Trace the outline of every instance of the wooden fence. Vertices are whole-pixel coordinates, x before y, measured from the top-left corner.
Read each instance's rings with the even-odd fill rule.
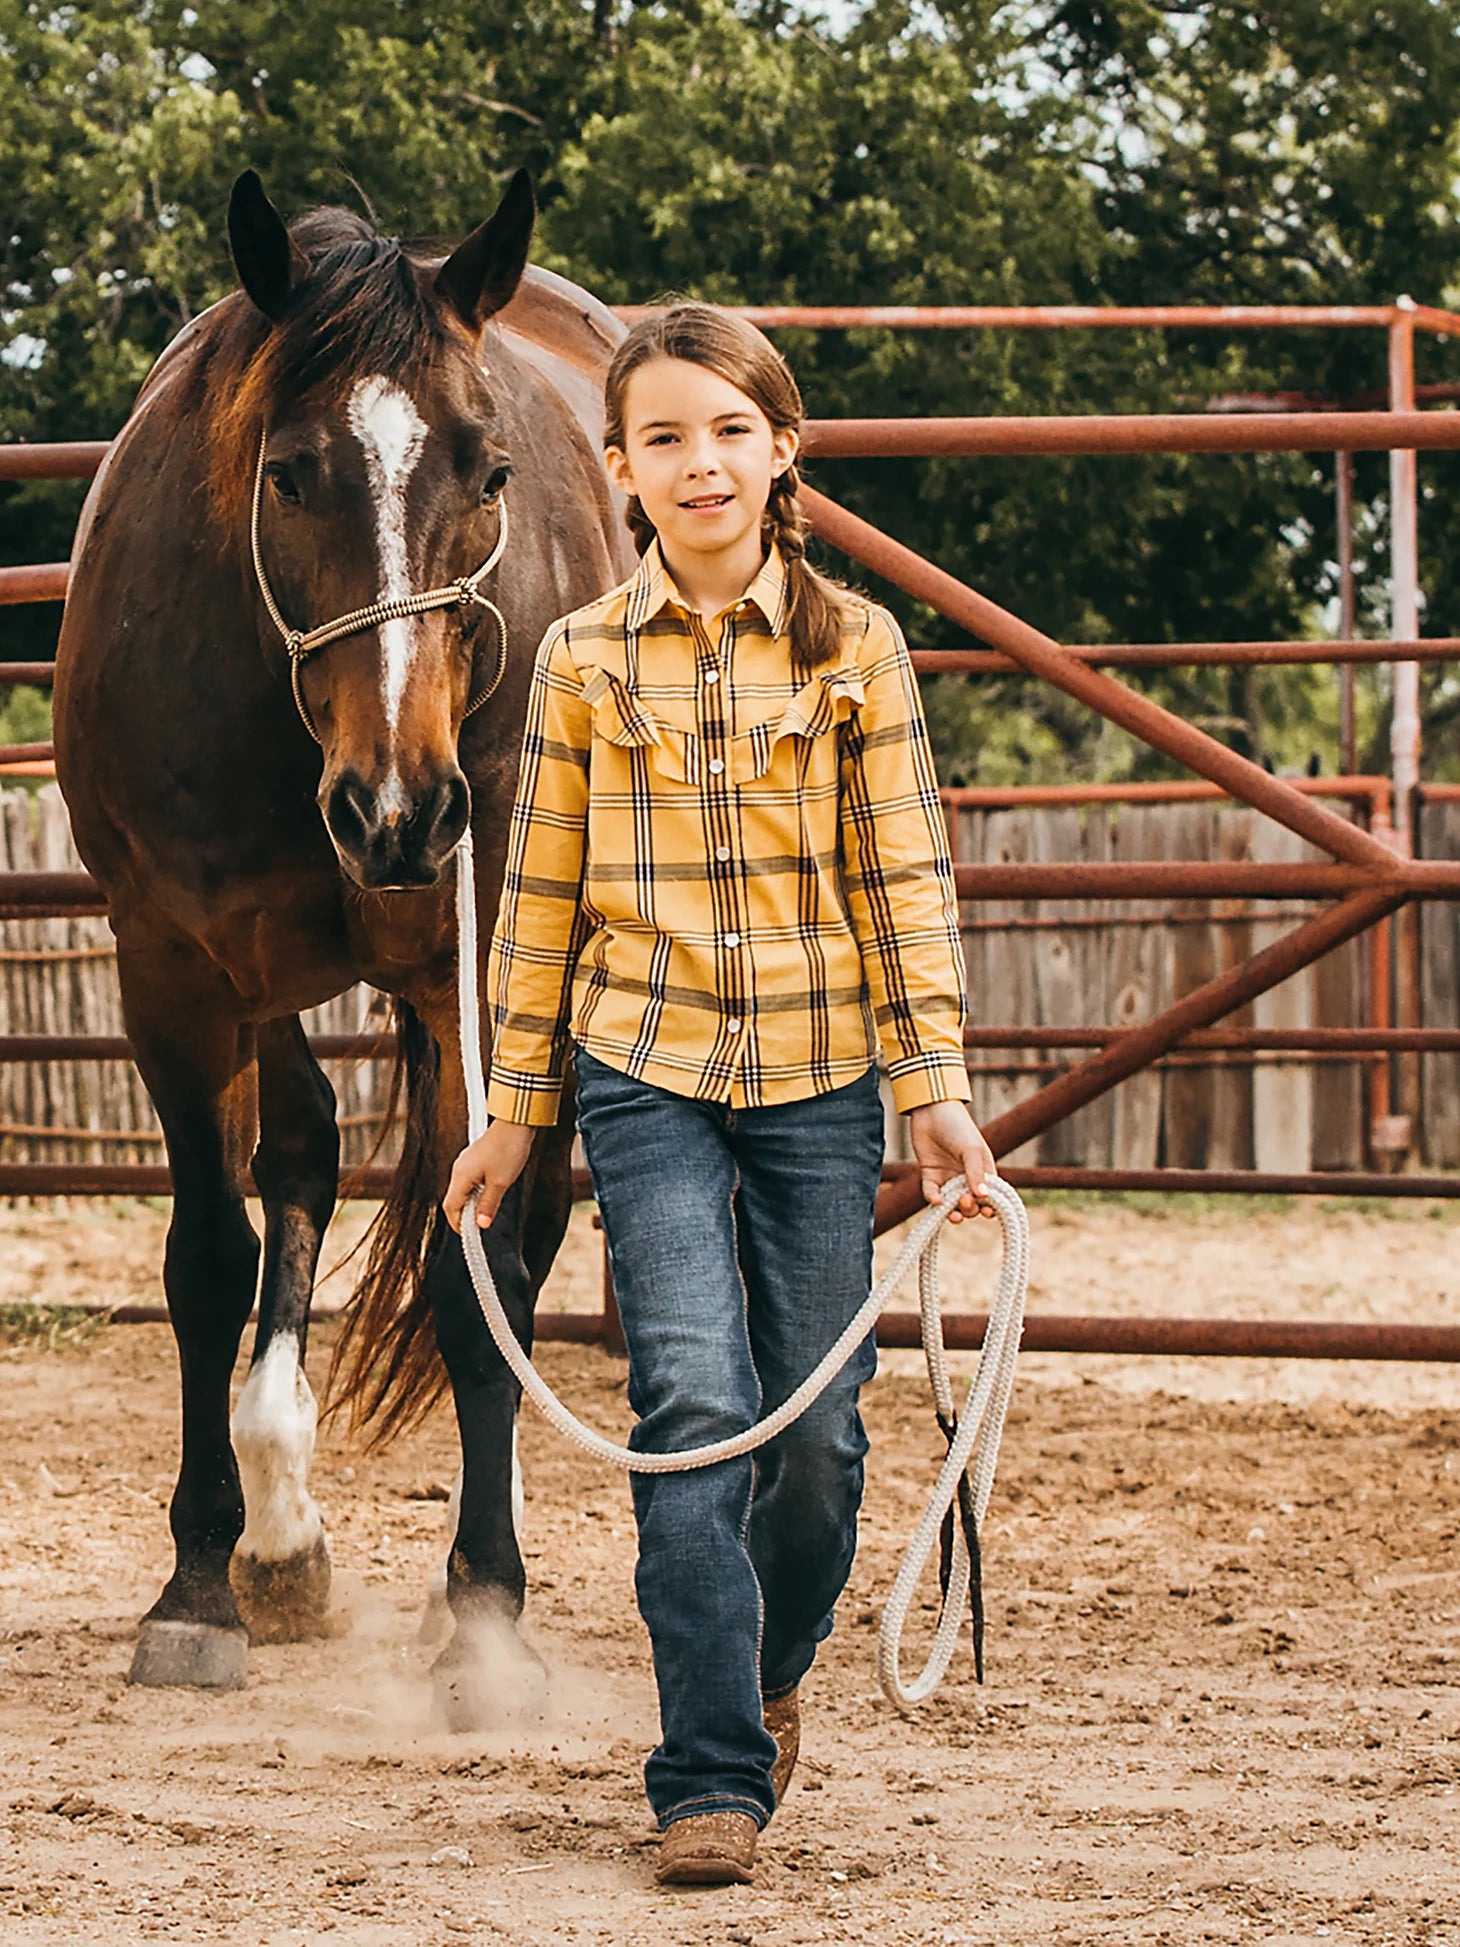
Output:
[[[963,910],[971,1017],[978,1025],[1022,1027],[1137,1023],[1190,987],[1257,951],[1312,910],[1305,902],[1182,901],[984,902]],[[1364,1168],[1367,1112],[1364,1063],[1349,1057],[1207,1052],[1173,1055],[1019,1151],[1018,1161],[1127,1168],[1178,1167],[1293,1171]],[[1302,841],[1246,808],[1202,804],[960,811],[951,832],[961,861],[1164,859],[1297,860],[1313,855]],[[162,1160],[161,1137],[146,1092],[129,1062],[94,1061],[0,1064],[0,1157],[13,1160],[125,1162]],[[36,920],[0,924],[0,1033],[123,1034],[111,934],[104,920]],[[1361,940],[1296,975],[1231,1019],[1257,1027],[1362,1026],[1367,1020],[1368,945]],[[67,870],[78,865],[58,791],[0,790],[0,867]],[[973,1050],[975,1113],[985,1119],[1037,1089],[1077,1054]],[[1425,1022],[1456,1026],[1460,973],[1460,907],[1439,902],[1424,908]],[[1424,1057],[1423,1161],[1432,1168],[1460,1168],[1460,1055]],[[384,1061],[331,1061],[348,1162],[361,1161],[375,1140],[389,1074]],[[361,987],[306,1016],[310,1031],[344,1033],[383,1024],[380,997]],[[1428,807],[1422,835],[1427,856],[1455,857],[1460,836],[1460,804]]]
[[[0,1159],[14,1161],[156,1163],[165,1161],[160,1127],[141,1079],[130,1061],[85,1061],[0,1063]],[[71,920],[41,919],[0,923],[0,1034],[52,1033],[121,1036],[124,1030],[112,932],[104,918]],[[36,791],[0,790],[0,870],[73,870],[79,867],[63,802],[55,784]],[[361,1163],[374,1145],[388,1089],[389,1064],[381,1061],[331,1060],[324,1064],[336,1092],[344,1161]],[[303,1016],[309,1032],[341,1034],[388,1025],[381,996],[362,986]]]
[[[963,909],[971,1020],[982,1026],[1135,1025],[1203,981],[1261,950],[1313,910],[1309,903],[1187,899],[1175,901],[989,901]],[[1304,1055],[1204,1052],[1175,1055],[1131,1079],[1016,1153],[1018,1162],[1140,1169],[1164,1167],[1299,1171],[1365,1166],[1365,1092],[1361,1062]],[[1214,802],[1169,805],[961,811],[952,832],[960,862],[1105,862],[1121,860],[1296,861],[1320,856],[1294,835],[1248,809]],[[1358,941],[1299,973],[1229,1018],[1229,1025],[1268,1028],[1364,1025],[1367,948]],[[970,1056],[976,1116],[986,1120],[1034,1091],[1080,1055],[975,1051]]]

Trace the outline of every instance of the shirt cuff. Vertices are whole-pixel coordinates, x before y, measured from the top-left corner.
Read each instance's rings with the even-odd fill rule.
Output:
[[[946,1100],[971,1102],[971,1088],[962,1053],[941,1052],[923,1054],[896,1062],[889,1067],[889,1077],[895,1108],[901,1114],[920,1107]]]
[[[487,1092],[487,1112],[492,1120],[534,1127],[549,1127],[555,1125],[558,1119],[562,1090],[562,1078],[536,1075],[518,1071],[501,1072],[494,1067],[489,1078]]]

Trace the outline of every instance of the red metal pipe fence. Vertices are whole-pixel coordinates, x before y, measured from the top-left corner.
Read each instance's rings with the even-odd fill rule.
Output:
[[[807,510],[822,538],[963,628],[981,647],[923,652],[913,659],[922,672],[1029,673],[1049,682],[1199,774],[1193,783],[946,792],[949,808],[1000,803],[1178,802],[1226,796],[1265,814],[1328,854],[1326,863],[1120,861],[1113,864],[960,864],[956,884],[961,899],[1336,899],[1259,953],[1185,995],[1137,1027],[969,1029],[968,1048],[1090,1051],[985,1129],[996,1154],[1005,1154],[1141,1069],[1194,1051],[1360,1058],[1373,1070],[1375,1105],[1388,1109],[1388,1059],[1398,1060],[1401,1094],[1411,1088],[1420,1051],[1460,1050],[1460,1031],[1419,1025],[1414,901],[1460,897],[1460,861],[1413,859],[1408,839],[1416,797],[1460,796],[1460,788],[1418,785],[1417,663],[1460,656],[1460,639],[1418,639],[1413,527],[1415,452],[1460,449],[1460,413],[1414,411],[1413,332],[1460,336],[1460,317],[1403,300],[1394,306],[810,308],[745,308],[743,314],[768,327],[855,328],[1361,327],[1385,329],[1391,348],[1390,410],[809,422],[805,448],[812,457],[1389,451],[1395,459],[1394,627],[1388,640],[1061,646],[819,493],[806,491]],[[1394,777],[1280,780],[1104,672],[1111,667],[1315,663],[1395,662],[1397,734]],[[1281,1324],[1269,1321],[1044,1318],[1029,1319],[1024,1342],[1030,1349],[1460,1360],[1460,1328]],[[1213,1024],[1341,943],[1375,927],[1385,937],[1391,914],[1400,923],[1399,1022],[1389,1019],[1388,973],[1375,958],[1375,1021],[1368,1027],[1270,1031]],[[1016,1187],[1446,1197],[1460,1194],[1460,1178],[1355,1171],[1290,1173],[1009,1168]],[[134,1166],[0,1164],[0,1195],[166,1193],[167,1170]],[[0,873],[0,917],[97,914],[105,907],[86,873]],[[102,462],[106,441],[0,448],[0,479],[88,478]],[[121,1038],[0,1035],[0,1062],[126,1054]],[[0,569],[0,604],[62,599],[67,564]],[[886,1172],[878,1228],[903,1220],[922,1204],[916,1170],[893,1164]],[[544,1313],[538,1336],[603,1340],[610,1318]],[[315,1037],[318,1055],[385,1055],[390,1036]],[[49,745],[0,746],[0,768],[47,770]],[[916,1343],[915,1314],[888,1316],[878,1334],[886,1344]],[[0,682],[47,683],[51,664],[0,663]],[[341,1184],[356,1194],[380,1194],[389,1172],[361,1171]],[[949,1319],[949,1344],[977,1345],[982,1319]],[[1362,807],[1369,829],[1325,808],[1324,796]],[[152,1315],[148,1307],[125,1307],[114,1316]]]

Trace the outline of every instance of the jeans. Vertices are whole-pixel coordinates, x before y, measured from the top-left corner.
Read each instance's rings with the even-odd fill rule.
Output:
[[[806,1377],[869,1294],[872,1271],[872,1217],[883,1152],[883,1118],[875,1069],[845,1088],[796,1102],[744,1110],[682,1097],[631,1078],[579,1050],[576,1055],[579,1123],[600,1207],[629,1358],[629,1399],[638,1419],[629,1444],[645,1452],[681,1450],[741,1432],[782,1402]],[[754,1455],[681,1474],[631,1477],[639,1540],[636,1596],[651,1638],[661,1714],[661,1741],[644,1768],[648,1798],[662,1829],[682,1816],[724,1810],[747,1812],[763,1825],[776,1808],[769,1778],[776,1746],[762,1724],[762,1700],[793,1690],[809,1669],[852,1565],[867,1443],[857,1405],[859,1388],[876,1370],[871,1334],[820,1398],[795,1424]]]

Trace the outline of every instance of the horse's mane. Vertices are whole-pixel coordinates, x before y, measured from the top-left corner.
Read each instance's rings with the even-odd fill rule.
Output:
[[[409,386],[446,351],[450,334],[440,309],[431,304],[417,274],[418,253],[397,240],[379,236],[364,218],[340,208],[322,207],[305,214],[291,226],[290,235],[309,261],[310,271],[283,320],[273,325],[244,297],[224,307],[219,337],[206,361],[204,411],[208,429],[210,495],[222,526],[230,529],[251,490],[261,431],[271,413],[297,405],[307,395],[337,396],[356,375],[377,373]]]

